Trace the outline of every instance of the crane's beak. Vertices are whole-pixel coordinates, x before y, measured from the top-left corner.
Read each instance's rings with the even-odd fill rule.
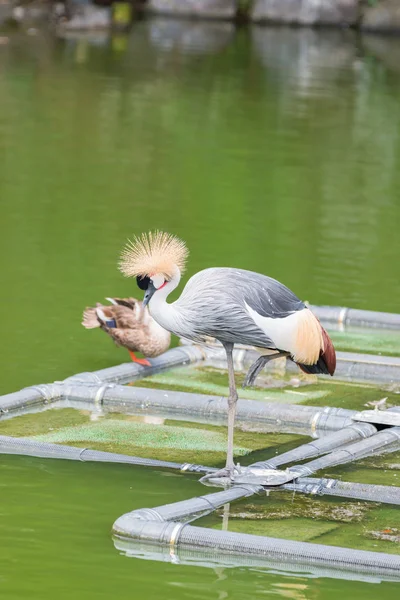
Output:
[[[157,291],[157,289],[153,284],[151,281],[150,282],[147,289],[143,299],[143,303],[142,303],[144,307],[147,306],[155,292]]]

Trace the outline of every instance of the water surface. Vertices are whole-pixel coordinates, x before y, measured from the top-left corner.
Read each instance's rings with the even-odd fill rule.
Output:
[[[80,324],[82,308],[107,296],[136,294],[134,283],[123,279],[116,269],[117,256],[127,237],[156,226],[184,237],[191,251],[188,275],[212,265],[229,265],[260,271],[282,280],[307,301],[398,312],[400,292],[399,239],[400,207],[400,40],[357,36],[350,32],[273,29],[234,30],[229,24],[196,24],[156,20],[135,25],[128,37],[121,34],[55,39],[48,35],[25,36],[16,34],[0,50],[0,174],[2,282],[1,392],[113,365],[129,358],[100,333],[83,330]],[[246,569],[210,569],[129,559],[115,551],[110,535],[111,525],[120,514],[134,508],[153,506],[205,493],[197,479],[117,465],[76,464],[17,457],[2,457],[0,464],[1,507],[0,538],[0,590],[7,600],[65,598],[161,598],[168,600],[282,597],[312,599],[398,597],[398,585],[286,576]]]
[[[79,323],[83,307],[110,295],[137,294],[135,283],[124,279],[115,268],[119,253],[128,236],[157,227],[176,233],[186,240],[191,252],[188,275],[211,265],[230,265],[263,272],[281,280],[306,301],[399,312],[400,282],[400,235],[400,72],[392,56],[400,55],[400,41],[372,38],[360,38],[350,32],[254,28],[236,32],[229,24],[194,24],[156,20],[135,25],[129,37],[103,35],[57,40],[47,36],[17,36],[0,49],[0,145],[2,289],[2,393],[31,384],[62,378],[76,372],[105,367],[129,358],[99,332],[85,331]]]

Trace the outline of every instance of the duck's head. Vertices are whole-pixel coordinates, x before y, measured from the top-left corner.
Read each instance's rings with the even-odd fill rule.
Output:
[[[146,292],[142,303],[146,306],[155,292],[165,287],[171,288],[168,293],[176,286],[185,267],[188,251],[184,242],[175,236],[161,231],[155,231],[136,237],[126,245],[122,253],[119,267],[124,276],[136,277],[139,288]]]

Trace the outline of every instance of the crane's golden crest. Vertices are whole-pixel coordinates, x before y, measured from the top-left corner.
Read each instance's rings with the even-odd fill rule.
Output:
[[[119,265],[120,271],[126,276],[134,277],[138,276],[145,277],[150,277],[156,274],[162,274],[166,279],[170,279],[173,275],[175,265],[183,273],[188,254],[188,250],[184,242],[172,234],[160,231],[155,231],[136,237],[129,241],[123,250]]]

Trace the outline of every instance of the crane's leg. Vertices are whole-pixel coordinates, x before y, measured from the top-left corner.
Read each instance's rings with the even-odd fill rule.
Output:
[[[290,355],[290,352],[278,352],[268,355],[261,355],[249,369],[245,379],[242,385],[243,388],[253,385],[254,382],[259,373],[264,367],[268,362],[274,359]]]
[[[232,479],[236,468],[234,462],[233,455],[234,427],[236,408],[238,397],[234,375],[233,354],[233,343],[223,343],[226,352],[228,369],[229,383],[228,412],[228,440],[226,464],[225,468],[213,473],[208,474],[201,478],[200,482],[206,482],[211,479],[218,478],[227,478]]]
[[[233,360],[233,343],[225,343],[224,345],[227,357],[227,361],[229,382],[228,413],[228,441],[226,465],[226,469],[228,476],[232,477],[234,473],[235,467],[233,457],[234,427],[236,412],[236,408],[238,397],[235,380]]]

